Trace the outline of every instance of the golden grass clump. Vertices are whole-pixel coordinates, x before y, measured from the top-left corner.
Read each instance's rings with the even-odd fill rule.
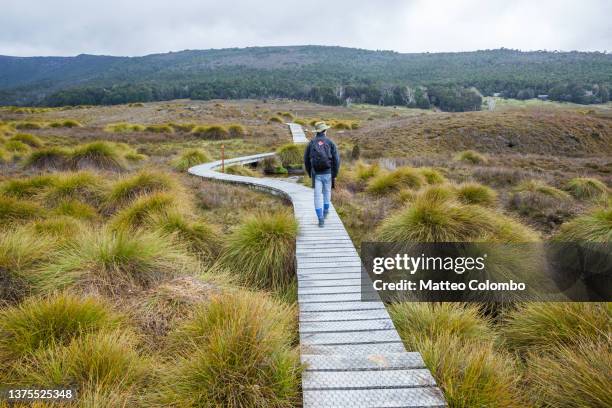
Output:
[[[174,133],[174,128],[171,126],[167,124],[156,124],[152,125],[146,125],[144,131],[149,132],[156,133],[169,134]]]
[[[145,126],[137,124],[124,123],[110,124],[106,126],[104,130],[108,132],[118,133],[122,133],[141,132],[145,130]]]
[[[234,165],[225,168],[225,173],[230,174],[251,177],[258,177],[258,174],[254,171],[249,168],[249,167],[242,165]]]
[[[45,143],[40,138],[34,135],[27,133],[17,133],[8,140],[18,141],[23,143],[31,147],[36,148],[42,147]]]
[[[6,181],[0,185],[0,192],[5,195],[18,198],[31,198],[43,192],[50,187],[54,185],[56,179],[54,176],[44,175],[38,175],[40,176],[35,176],[20,178],[13,178]]]
[[[73,244],[60,249],[52,262],[41,267],[33,278],[35,287],[42,292],[48,292],[63,288],[74,287],[87,292],[99,292],[109,295],[116,295],[130,291],[146,289],[163,281],[185,274],[196,273],[198,269],[198,263],[187,251],[184,247],[153,232],[133,231],[128,232],[100,229],[82,234]]]
[[[219,140],[229,138],[230,134],[227,128],[221,125],[201,125],[195,127],[191,132],[194,136],[208,140]]]
[[[577,199],[584,200],[605,200],[607,197],[609,192],[607,186],[601,181],[595,178],[581,177],[577,177],[568,181],[565,188],[571,195]]]
[[[41,129],[45,127],[45,123],[40,122],[26,121],[20,121],[22,122],[17,122],[13,124],[13,128],[20,130],[36,130]]]
[[[383,195],[392,192],[396,192],[403,188],[419,189],[421,187],[425,184],[425,179],[421,173],[416,169],[408,167],[401,167],[389,172],[384,172],[373,178],[368,182],[367,191],[372,194],[379,195]]]
[[[76,169],[94,168],[98,169],[113,170],[115,171],[127,169],[127,165],[124,157],[120,149],[115,144],[103,141],[97,141],[76,147],[70,156],[71,168]]]
[[[37,204],[27,200],[6,196],[0,196],[0,226],[4,226],[8,224],[22,222],[40,217],[44,215],[44,210]]]
[[[19,140],[11,139],[4,143],[3,148],[7,151],[11,153],[18,154],[23,154],[27,153],[31,151],[31,149],[29,145]]]
[[[245,127],[239,124],[230,124],[227,128],[229,135],[233,138],[237,138],[245,136],[247,133],[247,131]]]
[[[461,203],[480,205],[488,207],[494,207],[497,203],[497,193],[492,188],[476,183],[463,183],[455,186],[455,192],[458,199]]]
[[[181,153],[178,157],[174,159],[172,163],[173,167],[180,171],[186,171],[191,167],[203,163],[210,162],[212,159],[208,153],[201,149],[197,149],[187,149],[181,152]]]
[[[69,119],[66,120],[50,122],[48,126],[52,128],[62,128],[60,127],[68,128],[83,127],[83,125],[79,122],[75,120]]]
[[[520,193],[523,192],[528,192],[541,194],[553,198],[563,200],[571,199],[570,195],[566,192],[551,186],[546,183],[545,181],[531,179],[523,181],[516,186],[512,191]]]
[[[1,146],[0,147],[0,164],[4,164],[10,162],[12,158],[12,155],[8,152]]]
[[[221,264],[231,271],[239,275],[242,280],[248,284],[258,288],[281,289],[285,288],[295,279],[294,272],[295,242],[298,228],[297,223],[290,211],[280,211],[272,213],[263,213],[251,215],[239,226],[232,233],[228,238],[226,247],[220,259]]]
[[[110,187],[105,200],[105,206],[112,208],[118,208],[137,198],[142,195],[158,192],[170,192],[179,190],[178,184],[171,175],[158,171],[144,169],[135,174],[124,177],[114,182]]]
[[[83,171],[81,172],[69,172],[58,174],[55,179],[55,182],[48,188],[43,197],[45,203],[50,206],[55,206],[64,201],[70,201],[75,200],[83,202],[99,207],[103,201],[106,186],[102,177],[92,172]]]
[[[176,212],[182,212],[186,205],[174,194],[166,192],[157,192],[141,196],[119,211],[109,221],[111,227],[115,230],[127,230],[151,226],[155,217],[165,217]]]
[[[612,207],[606,207],[604,208],[597,208],[586,214],[578,217],[562,225],[558,232],[554,237],[554,240],[566,242],[612,242]]]
[[[273,116],[268,119],[269,124],[270,123],[284,123],[284,121],[281,117],[275,116]]]
[[[213,406],[233,408],[246,407],[292,407],[299,404],[301,368],[297,351],[291,347],[295,328],[295,311],[263,294],[240,291],[215,297],[197,310],[193,318],[170,335],[181,357],[169,365],[157,398],[160,405],[175,404],[182,406]]]
[[[82,222],[75,218],[68,216],[56,216],[51,218],[40,220],[36,220],[28,226],[32,228],[35,233],[41,235],[45,235],[60,242],[67,242],[73,239],[81,233],[86,227]]]
[[[69,168],[70,164],[71,152],[67,149],[59,147],[47,147],[32,151],[25,160],[25,166],[37,169],[54,170],[64,170]]]
[[[430,185],[441,184],[446,183],[447,180],[441,172],[432,168],[424,167],[418,169],[421,174],[425,179],[426,183]]]
[[[63,216],[67,216],[82,220],[92,221],[96,219],[99,215],[96,209],[92,206],[74,199],[66,199],[58,202],[53,209],[52,212],[54,215]]]
[[[507,346],[525,355],[530,352],[545,352],[553,346],[576,346],[581,339],[586,339],[593,342],[609,340],[610,333],[612,329],[612,306],[608,303],[565,303],[557,302],[545,303],[534,302],[517,305],[518,307],[509,311],[504,314],[502,330]]]
[[[457,153],[454,160],[465,162],[471,164],[486,164],[488,161],[487,157],[482,154],[477,152],[473,150],[468,150]]]
[[[276,154],[280,159],[283,166],[286,167],[296,165],[301,165],[303,162],[303,157],[304,153],[303,148],[298,145],[291,143],[282,146],[277,149]]]
[[[354,173],[358,180],[367,181],[372,178],[378,175],[381,170],[379,164],[375,163],[369,165],[363,162],[359,161],[355,164]]]

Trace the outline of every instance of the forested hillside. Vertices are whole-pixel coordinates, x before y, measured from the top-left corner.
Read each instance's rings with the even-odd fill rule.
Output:
[[[504,49],[457,53],[434,53],[404,54],[388,51],[374,51],[337,47],[311,46],[297,46],[187,51],[136,57],[122,57],[81,55],[74,57],[16,57],[0,56],[0,105],[45,105],[112,104],[185,98],[202,99],[268,98],[285,97],[327,104],[341,104],[349,101],[376,104],[427,107],[434,105],[448,111],[479,110],[481,105],[481,97],[498,93],[505,97],[527,99],[546,93],[553,100],[585,104],[607,102],[612,81],[612,55],[604,53],[566,52],[526,52]]]

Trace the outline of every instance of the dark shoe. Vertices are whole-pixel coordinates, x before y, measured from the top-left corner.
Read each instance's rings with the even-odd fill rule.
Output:
[[[323,214],[325,219],[328,217],[329,211],[324,211],[324,213]]]
[[[322,228],[323,226],[324,228],[324,218],[319,218],[318,225],[318,226]]]

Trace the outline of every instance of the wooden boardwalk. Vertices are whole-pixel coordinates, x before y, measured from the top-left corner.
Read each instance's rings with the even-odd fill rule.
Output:
[[[312,188],[277,179],[257,178],[225,174],[215,171],[222,163],[214,162],[191,167],[188,172],[194,175],[226,182],[243,184],[285,197],[293,203],[294,213],[300,225],[296,245],[301,360],[307,366],[302,378],[304,408],[334,407],[446,407],[443,396],[418,352],[407,353],[382,301],[361,302],[361,260],[333,205],[323,229],[318,227],[314,208]],[[273,152],[225,160],[226,165],[252,163],[273,155]],[[288,124],[296,143],[308,142],[300,125]]]

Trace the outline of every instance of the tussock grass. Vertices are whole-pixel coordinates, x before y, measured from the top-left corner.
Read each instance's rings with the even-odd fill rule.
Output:
[[[278,211],[280,212],[254,214],[245,219],[241,225],[237,227],[227,239],[227,245],[220,261],[222,265],[238,274],[243,281],[250,285],[261,288],[281,289],[285,287],[295,278],[294,273],[295,242],[298,226],[292,214],[288,211]]]
[[[115,124],[110,124],[106,126],[104,130],[108,132],[121,133],[141,132],[145,130],[145,128],[143,125],[126,123],[117,123]]]
[[[115,230],[127,230],[145,227],[152,225],[155,217],[165,217],[176,212],[185,207],[179,201],[175,195],[164,192],[159,192],[141,196],[130,204],[115,214],[110,220],[110,226]]]
[[[208,140],[219,140],[228,138],[230,135],[228,129],[223,126],[219,125],[209,125],[205,126],[201,125],[195,127],[191,132],[194,136]]]
[[[69,216],[55,216],[57,217],[34,221],[30,227],[34,230],[36,234],[42,235],[46,235],[60,242],[69,241],[72,239],[84,230],[85,226],[81,221]]]
[[[45,127],[45,123],[40,122],[26,121],[20,121],[22,122],[17,122],[13,124],[13,128],[20,130],[36,130],[41,129]]]
[[[379,174],[368,182],[367,191],[372,194],[379,195],[383,195],[392,192],[398,191],[402,188],[408,188],[417,189],[421,187],[425,184],[425,180],[422,174],[417,169],[406,167],[400,167],[393,171]]]
[[[0,196],[0,226],[6,225],[12,223],[21,222],[37,218],[44,215],[44,210],[36,203],[26,200],[5,196]]]
[[[245,136],[247,133],[247,131],[245,127],[239,124],[232,124],[227,127],[227,128],[229,135],[233,138],[237,138]]]
[[[355,166],[354,172],[357,179],[363,181],[367,181],[372,178],[377,176],[381,172],[380,166],[376,163],[369,165],[360,161],[358,161]]]
[[[182,132],[191,132],[196,126],[195,124],[191,123],[177,123],[172,122],[167,124],[172,127],[174,130]]]
[[[497,193],[489,187],[476,183],[463,183],[458,185],[455,189],[458,200],[463,203],[480,205],[490,207],[494,207],[497,203]]]
[[[60,127],[68,128],[83,127],[83,125],[79,122],[75,120],[67,119],[68,120],[50,122],[48,126],[52,128],[62,128]]]
[[[170,134],[174,133],[174,129],[172,126],[165,124],[158,124],[154,125],[147,125],[144,130],[145,131],[155,133]]]
[[[179,156],[173,160],[172,166],[180,171],[187,171],[190,167],[204,163],[209,162],[213,159],[204,150],[198,149],[185,149]]]
[[[612,347],[610,341],[592,342],[582,339],[574,347],[562,346],[556,347],[544,354],[532,354],[528,360],[527,381],[532,391],[529,395],[536,406],[578,407],[603,408],[612,406],[612,393],[610,393],[610,367],[612,367]]]
[[[276,154],[280,159],[283,166],[286,167],[293,165],[301,165],[303,161],[303,156],[304,152],[302,147],[292,143],[290,143],[282,146],[277,149]]]
[[[595,178],[577,177],[569,180],[564,188],[574,197],[581,200],[598,200],[605,199],[608,194],[608,188],[603,182]]]
[[[298,354],[291,346],[295,324],[295,311],[263,294],[242,291],[215,297],[196,312],[194,317],[177,330],[172,336],[181,357],[170,365],[158,396],[159,404],[178,404],[182,406],[221,406],[230,408],[247,407],[292,407],[299,403],[300,367]]]
[[[520,305],[516,308],[505,313],[503,317],[504,323],[502,331],[508,347],[525,355],[529,352],[545,352],[553,346],[575,346],[583,339],[596,342],[608,339],[612,330],[612,306],[608,303],[542,303],[534,302]]]
[[[30,146],[18,140],[10,139],[4,143],[3,147],[6,151],[17,154],[24,154],[30,152],[31,149]]]
[[[529,179],[531,180],[526,180],[518,184],[513,190],[515,192],[525,192],[536,193],[544,195],[553,198],[561,200],[567,200],[571,199],[570,195],[566,192],[556,188],[549,185],[543,181],[539,180]]]
[[[43,192],[50,187],[54,185],[56,179],[52,176],[46,175],[41,175],[24,178],[13,178],[8,180],[0,185],[0,192],[5,195],[18,198],[31,198]]]
[[[38,147],[42,147],[45,143],[40,138],[34,135],[26,133],[17,133],[8,140],[23,142],[21,143],[23,143],[31,147],[38,148]]]
[[[41,267],[35,277],[35,286],[43,292],[47,292],[68,287],[76,287],[87,291],[97,291],[110,295],[116,295],[133,290],[146,289],[165,280],[189,273],[195,273],[198,269],[198,263],[182,246],[155,233],[138,231],[124,232],[113,232],[106,228],[90,232],[87,232],[78,238],[75,243],[58,251],[53,262]]]
[[[420,351],[427,366],[431,371],[443,392],[449,406],[456,407],[504,407],[521,408],[526,406],[524,392],[519,388],[520,374],[513,356],[496,349],[492,342],[482,341],[465,342],[461,337],[444,334],[434,339],[430,338],[421,338],[416,346],[416,350]]]
[[[91,297],[80,297],[73,295],[60,293],[45,297],[29,298],[20,304],[0,311],[0,362],[7,364],[40,350],[55,346],[60,346],[69,344],[71,340],[86,333],[94,333],[103,329],[119,327],[122,320],[120,316],[112,312],[110,305],[97,298]]]
[[[82,220],[92,221],[98,218],[98,213],[96,209],[92,206],[74,199],[68,199],[59,201],[53,209],[52,213],[59,216],[67,216]]]
[[[443,336],[455,336],[464,342],[493,341],[497,338],[493,328],[492,322],[485,316],[477,305],[460,303],[448,303],[401,302],[389,305],[389,313],[402,340],[409,350],[415,350],[420,340],[429,339],[434,341]]]
[[[410,200],[409,201],[413,202],[419,197],[423,201],[435,204],[436,203],[442,203],[457,200],[457,193],[454,186],[450,184],[442,184],[440,185],[433,185],[426,187],[417,194],[409,190],[413,195],[405,197]]]
[[[254,171],[247,167],[242,165],[234,165],[225,168],[225,173],[230,174],[243,176],[254,177],[258,177],[258,174]]]
[[[554,238],[556,241],[571,242],[579,242],[583,241],[592,242],[612,242],[612,207],[593,209],[590,213],[580,216],[562,225],[559,231]]]
[[[275,113],[279,116],[281,116],[291,121],[294,120],[295,116],[290,112],[282,112],[280,111]]]
[[[0,237],[0,307],[3,302],[14,302],[20,300],[30,292],[30,277],[31,271],[37,267],[40,263],[48,260],[51,251],[55,246],[55,242],[49,238],[35,234],[31,229],[23,228],[17,229],[4,229]]]
[[[284,123],[284,121],[281,117],[275,116],[273,116],[268,119],[269,124],[270,123]]]
[[[115,182],[110,187],[105,202],[106,206],[112,208],[118,208],[132,201],[142,195],[158,192],[169,192],[179,190],[178,185],[174,179],[169,174],[157,171],[144,169],[134,175],[126,176]]]
[[[38,169],[55,170],[64,170],[70,167],[70,158],[71,152],[67,149],[59,147],[47,147],[31,152],[25,161],[25,166]]]
[[[105,188],[105,184],[102,178],[98,175],[94,173],[85,171],[81,172],[70,172],[57,174],[54,184],[50,186],[44,196],[44,202],[52,207],[63,201],[68,201],[77,200],[99,207],[103,201]]]
[[[112,143],[101,141],[97,141],[76,147],[70,156],[71,169],[80,169],[93,168],[117,171],[126,169],[127,165],[122,153],[118,147]]]
[[[424,167],[418,169],[421,174],[424,178],[427,184],[433,185],[446,183],[446,179],[442,173],[436,169]]]
[[[464,162],[472,164],[485,164],[489,161],[484,155],[473,150],[468,150],[457,153],[455,160]]]
[[[10,162],[12,158],[12,155],[8,152],[1,146],[0,147],[0,164],[2,164]]]

